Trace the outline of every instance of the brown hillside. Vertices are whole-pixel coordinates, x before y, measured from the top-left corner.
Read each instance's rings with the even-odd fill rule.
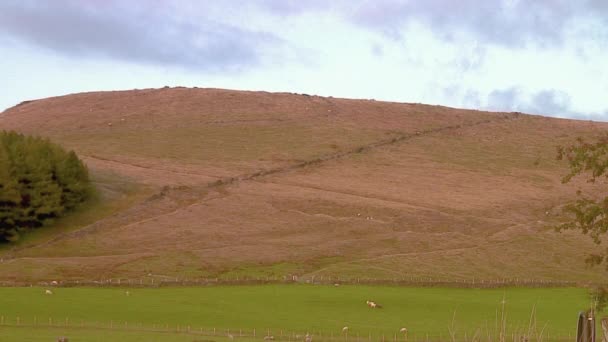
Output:
[[[542,280],[607,280],[605,271],[584,268],[583,257],[593,247],[587,239],[576,234],[555,234],[549,227],[560,219],[560,207],[574,197],[577,185],[561,185],[560,178],[567,170],[554,160],[556,144],[572,142],[578,136],[593,137],[608,128],[608,124],[556,119],[512,113],[493,113],[424,105],[341,99],[283,93],[245,92],[214,89],[165,88],[161,89],[77,94],[23,103],[0,114],[0,128],[45,136],[74,150],[86,160],[102,198],[74,217],[60,221],[55,229],[43,229],[15,246],[0,248],[0,280],[49,279],[92,279],[112,277],[190,277],[252,275],[333,275],[384,278],[420,276],[451,280],[468,279],[524,278]]]

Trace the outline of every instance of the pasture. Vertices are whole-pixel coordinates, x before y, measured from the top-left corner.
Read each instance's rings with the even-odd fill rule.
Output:
[[[450,330],[460,340],[478,333],[486,338],[499,332],[503,298],[507,334],[529,331],[531,313],[535,310],[536,331],[543,331],[546,340],[574,335],[577,313],[590,305],[586,290],[577,288],[548,288],[540,289],[518,288],[494,289],[418,288],[377,286],[261,285],[257,286],[227,286],[186,288],[52,288],[53,295],[45,295],[45,288],[0,288],[0,341],[20,340],[43,341],[62,335],[71,336],[74,341],[81,340],[164,341],[226,340],[229,334],[240,340],[250,340],[255,332],[256,339],[260,340],[269,333],[278,339],[282,335],[286,341],[309,332],[320,338],[346,338],[341,329],[347,325],[350,340],[381,340],[383,334],[387,341],[404,340],[398,329],[408,327],[409,341],[431,339],[449,340]],[[370,309],[365,305],[365,300],[373,300],[383,305],[383,309]]]

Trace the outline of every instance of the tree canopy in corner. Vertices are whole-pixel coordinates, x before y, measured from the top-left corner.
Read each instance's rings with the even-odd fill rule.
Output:
[[[593,183],[608,178],[608,134],[591,143],[579,138],[576,143],[566,147],[558,146],[558,159],[564,159],[569,163],[570,172],[561,180],[565,183],[569,182],[572,178],[580,174],[588,174],[588,182]],[[558,231],[570,229],[580,230],[584,234],[588,234],[596,244],[600,244],[604,235],[608,233],[608,195],[600,198],[586,198],[579,189],[579,197],[575,202],[568,205],[564,208],[565,212],[571,215],[570,220],[557,227]],[[602,253],[588,255],[586,261],[593,266],[604,262],[608,270],[608,247]],[[606,183],[600,184],[605,187]]]
[[[16,241],[21,234],[29,230],[49,224],[56,218],[69,211],[88,197],[92,191],[86,166],[81,162],[73,151],[69,152],[45,139],[23,135],[19,133],[0,131],[0,241]]]

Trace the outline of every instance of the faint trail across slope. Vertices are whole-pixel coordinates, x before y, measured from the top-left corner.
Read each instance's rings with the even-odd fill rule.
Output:
[[[219,176],[211,175],[193,172],[181,171],[177,171],[168,169],[160,168],[156,168],[148,166],[136,164],[137,163],[129,163],[95,155],[83,155],[84,159],[90,159],[97,160],[108,163],[126,166],[139,169],[170,173],[182,175],[195,176],[202,176],[212,178],[222,178]]]

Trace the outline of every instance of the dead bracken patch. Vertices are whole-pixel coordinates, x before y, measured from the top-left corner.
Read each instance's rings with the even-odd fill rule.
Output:
[[[0,248],[0,279],[28,280],[61,279],[96,279],[100,277],[212,277],[224,274],[290,277],[348,276],[387,279],[402,277],[432,277],[450,280],[468,279],[531,278],[542,280],[604,280],[604,274],[583,268],[580,250],[592,247],[582,237],[557,235],[546,228],[559,220],[559,209],[582,184],[560,185],[564,169],[553,158],[556,145],[582,135],[591,137],[608,128],[607,124],[531,116],[519,113],[493,113],[414,104],[332,98],[284,93],[246,92],[215,89],[162,88],[131,91],[83,93],[40,100],[8,109],[0,119],[0,128],[47,136],[82,156],[107,204],[127,196],[127,188],[143,195],[106,215],[58,234],[50,231],[12,250]]]

